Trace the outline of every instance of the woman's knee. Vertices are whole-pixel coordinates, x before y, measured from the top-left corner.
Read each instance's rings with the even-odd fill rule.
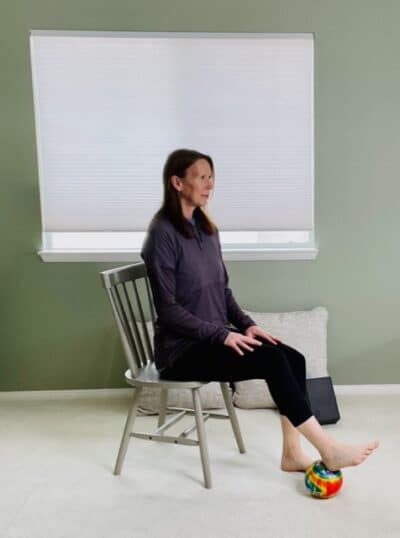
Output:
[[[283,348],[282,344],[280,349],[284,354],[291,369],[295,374],[298,379],[305,378],[306,374],[306,361],[305,357],[302,353],[295,349],[285,345]]]
[[[281,349],[276,346],[272,347],[267,347],[261,346],[260,348],[254,351],[254,357],[255,361],[259,367],[263,371],[271,371],[271,369],[279,371],[286,371],[291,369],[290,362],[286,353]]]
[[[300,362],[305,363],[306,360],[304,355],[301,352],[294,348],[285,344],[279,344],[279,349],[284,352],[287,356],[289,358],[291,358]]]

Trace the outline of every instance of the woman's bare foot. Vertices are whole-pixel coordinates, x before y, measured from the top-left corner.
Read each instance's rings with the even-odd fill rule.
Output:
[[[332,471],[338,470],[344,467],[358,465],[364,462],[367,458],[379,445],[379,440],[361,445],[348,445],[339,443],[332,446],[322,454],[321,452],[321,457],[327,468]]]
[[[301,472],[305,470],[314,460],[308,456],[300,449],[298,451],[285,454],[282,454],[281,465],[281,470],[289,472]]]

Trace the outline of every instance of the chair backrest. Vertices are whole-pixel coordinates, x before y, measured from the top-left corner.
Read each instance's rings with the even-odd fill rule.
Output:
[[[151,343],[143,309],[144,304],[138,291],[138,283],[144,281],[147,294],[147,303],[149,307],[154,335],[155,312],[151,289],[145,264],[142,262],[138,263],[100,272],[101,279],[110,301],[123,345],[128,364],[133,376],[136,376],[139,369],[154,361],[154,351]],[[139,313],[140,320],[139,322],[135,312]],[[132,302],[132,298],[136,299],[136,303]]]

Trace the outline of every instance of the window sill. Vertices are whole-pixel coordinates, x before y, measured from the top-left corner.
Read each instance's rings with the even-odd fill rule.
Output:
[[[59,249],[44,249],[37,252],[43,262],[142,262],[140,255],[140,251],[135,249],[107,250]],[[311,260],[316,259],[318,252],[318,248],[314,247],[308,247],[292,248],[288,247],[276,248],[251,248],[247,249],[229,248],[222,248],[224,260],[233,261],[260,260]]]

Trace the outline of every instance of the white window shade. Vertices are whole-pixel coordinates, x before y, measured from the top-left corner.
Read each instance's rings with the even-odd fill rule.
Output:
[[[309,34],[248,34],[67,32],[31,31],[31,50],[43,232],[143,231],[162,202],[162,169],[168,153],[178,148],[191,148],[211,155],[215,165],[215,186],[213,195],[206,208],[221,230],[313,230],[313,160],[313,36]]]

